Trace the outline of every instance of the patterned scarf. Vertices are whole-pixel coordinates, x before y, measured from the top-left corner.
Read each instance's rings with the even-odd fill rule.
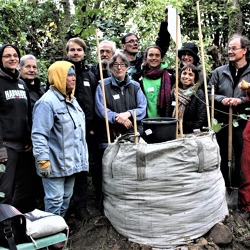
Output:
[[[163,113],[160,111],[165,111],[168,101],[171,91],[171,82],[169,74],[167,70],[165,69],[161,69],[160,66],[154,69],[150,69],[147,65],[144,65],[144,76],[150,79],[155,80],[161,78],[161,85],[158,97],[157,105],[158,109],[160,112],[158,113]]]
[[[184,93],[188,90],[192,92],[195,91],[195,92],[197,91],[197,87],[194,85],[190,87],[189,88],[184,90],[184,89],[179,88],[178,91],[178,119],[182,118],[183,120],[183,116],[185,111],[186,106],[190,101],[193,94],[193,93],[188,94]],[[175,115],[176,111],[176,106],[173,111],[172,117],[173,117],[177,116]],[[176,90],[174,87],[173,92],[174,94],[175,92],[175,101],[176,99]]]

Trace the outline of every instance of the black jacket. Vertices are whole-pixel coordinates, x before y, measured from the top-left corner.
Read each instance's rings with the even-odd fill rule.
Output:
[[[31,109],[33,110],[34,105],[40,98],[45,92],[45,89],[43,85],[42,87],[40,80],[37,78],[35,78],[33,84],[31,84],[31,82],[26,79],[21,78],[26,84],[26,85],[29,90],[30,99],[31,105]]]
[[[13,148],[17,150],[21,150],[25,145],[30,143],[31,112],[30,105],[29,92],[25,84],[19,77],[19,74],[16,70],[15,74],[12,73],[8,74],[1,69],[0,70],[0,148],[5,146]]]
[[[94,65],[90,67],[90,71],[94,74],[97,80],[97,81],[101,80],[99,66],[99,64],[95,64],[97,65]],[[110,77],[109,71],[107,70],[102,70],[103,72],[102,71],[103,75],[103,79]]]
[[[75,96],[80,106],[84,112],[85,114],[86,120],[86,124],[87,132],[92,131],[90,130],[94,131],[94,120],[95,114],[94,107],[95,103],[94,99],[95,95],[95,91],[98,83],[95,76],[90,70],[88,66],[84,65],[84,62],[74,62],[70,61],[71,63],[75,65],[76,73],[76,81]]]
[[[236,106],[232,106],[233,110],[233,114],[245,114],[249,115],[249,111],[244,110],[249,107],[250,103],[246,98],[246,91],[241,91],[238,85],[240,81],[245,80],[250,83],[250,66],[249,62],[247,67],[241,75],[237,82],[234,81],[230,68],[232,67],[228,64],[219,67],[214,70],[208,85],[208,92],[211,99],[212,85],[214,85],[214,96],[215,114],[215,118],[219,123],[228,124],[228,118],[229,106],[224,106],[221,102],[223,99],[228,97],[239,98],[242,100],[242,104]],[[240,119],[239,122],[239,127],[244,128],[246,124],[246,120]],[[218,111],[220,111],[226,112],[224,113]]]
[[[205,97],[204,93],[201,89],[197,89],[196,95],[192,95],[191,98],[190,102],[186,105],[184,114],[183,119],[183,133],[187,134],[188,133],[192,133],[194,129],[201,129],[205,126],[207,126],[206,122],[207,120]],[[174,107],[171,105],[174,100],[175,102],[175,97],[173,93],[172,93],[169,100],[169,105],[167,105],[167,111],[166,116],[168,117],[172,117]]]

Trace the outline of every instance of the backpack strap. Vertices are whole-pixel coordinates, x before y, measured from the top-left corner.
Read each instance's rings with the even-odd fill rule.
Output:
[[[4,222],[5,225],[4,230],[4,234],[9,246],[10,250],[17,250],[16,244],[15,241],[14,236],[11,225],[11,220],[8,220]]]
[[[0,204],[0,221],[4,227],[4,236],[8,243],[10,250],[17,250],[13,230],[11,224],[11,219],[15,217],[15,216],[19,216],[23,217],[24,226],[26,229],[26,220],[24,215],[14,207],[10,205],[6,204]]]

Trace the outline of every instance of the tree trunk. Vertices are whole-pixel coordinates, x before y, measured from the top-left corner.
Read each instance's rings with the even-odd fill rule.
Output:
[[[229,38],[232,34],[236,33],[241,34],[243,33],[243,15],[241,11],[240,5],[240,1],[238,0],[228,0],[228,4],[229,22]]]

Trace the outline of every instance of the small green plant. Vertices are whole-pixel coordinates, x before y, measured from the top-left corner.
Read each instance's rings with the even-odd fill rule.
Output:
[[[205,127],[203,128],[209,130],[207,131],[212,131],[216,133],[220,131],[223,128],[229,125],[230,124],[226,124],[224,125],[223,123],[219,123],[214,117],[212,120],[212,127]],[[242,119],[244,120],[248,120],[250,117],[250,115],[244,114],[234,114],[232,115],[236,118],[234,120],[233,118],[232,125],[234,127],[238,127],[239,125],[238,121]],[[196,94],[196,92],[200,85],[199,83],[194,84],[195,88],[194,90],[189,90],[189,89],[184,91],[184,94],[187,95],[192,95],[196,96],[199,100],[203,102]],[[230,115],[229,114],[224,112],[217,109],[217,111],[226,114]],[[250,109],[250,108],[247,108],[244,110],[249,111]],[[211,108],[210,105],[209,108]]]

